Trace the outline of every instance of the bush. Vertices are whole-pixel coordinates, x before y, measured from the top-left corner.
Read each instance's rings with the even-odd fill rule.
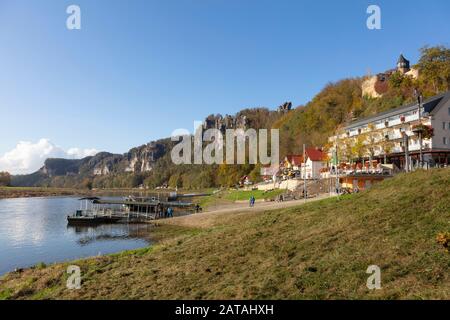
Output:
[[[7,172],[0,172],[0,186],[10,186],[11,184],[11,175]]]
[[[446,232],[442,233],[439,233],[436,238],[437,243],[441,244],[447,252],[450,252],[450,232]]]

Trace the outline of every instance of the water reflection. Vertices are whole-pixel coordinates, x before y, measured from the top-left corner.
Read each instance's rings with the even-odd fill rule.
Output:
[[[128,239],[143,239],[147,238],[152,227],[152,225],[148,224],[103,224],[105,225],[89,226],[74,226],[68,225],[67,228],[69,232],[73,232],[79,237],[77,241],[80,245],[86,245],[95,241],[108,241]]]
[[[17,267],[26,267],[41,262],[48,263],[110,253],[147,246],[149,243],[147,239],[152,227],[147,224],[110,224],[93,227],[85,226],[67,226],[66,217],[79,207],[79,203],[75,197],[57,197],[55,198],[36,198],[4,199],[0,200],[0,275]]]

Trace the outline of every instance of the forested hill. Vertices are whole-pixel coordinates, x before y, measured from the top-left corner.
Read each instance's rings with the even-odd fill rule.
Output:
[[[281,153],[285,154],[292,153],[298,153],[303,143],[316,146],[324,146],[329,136],[333,134],[336,129],[340,124],[379,113],[415,101],[414,89],[418,89],[425,98],[450,90],[450,49],[443,47],[434,47],[430,48],[424,47],[421,51],[421,56],[418,62],[414,67],[420,72],[417,79],[394,71],[387,81],[387,90],[380,98],[372,98],[362,95],[362,82],[368,78],[364,77],[350,79],[346,79],[326,85],[324,89],[319,93],[303,108],[298,108],[293,112],[287,114],[281,119],[275,123],[275,127],[280,128],[281,134]]]
[[[299,153],[304,142],[308,146],[325,146],[328,138],[339,125],[358,118],[364,117],[400,106],[414,100],[414,89],[418,89],[425,98],[446,91],[450,90],[450,49],[442,46],[422,48],[420,59],[414,67],[418,72],[417,78],[391,70],[386,85],[385,91],[381,97],[373,98],[363,94],[362,86],[367,77],[363,76],[358,78],[346,79],[326,85],[309,103],[289,110],[290,104],[285,104],[274,110],[263,108],[247,108],[233,116],[209,115],[204,122],[210,126],[237,126],[244,124],[251,128],[280,128],[280,157],[293,153]],[[123,155],[116,155],[104,152],[81,160],[48,159],[41,170],[30,175],[16,176],[12,177],[12,184],[18,186],[41,186],[95,188],[136,187],[142,184],[151,188],[163,185],[189,189],[235,185],[243,175],[249,175],[254,181],[259,179],[259,167],[252,165],[174,165],[170,158],[170,151],[174,143],[167,138],[132,149]]]

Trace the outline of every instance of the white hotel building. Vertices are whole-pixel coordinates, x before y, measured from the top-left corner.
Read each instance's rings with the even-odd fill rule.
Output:
[[[330,158],[336,145],[349,141],[355,141],[360,135],[371,136],[370,140],[364,140],[365,145],[371,144],[371,158],[381,163],[387,158],[388,163],[393,163],[399,168],[405,168],[405,155],[408,154],[408,163],[412,166],[418,165],[420,145],[418,135],[413,131],[413,127],[419,124],[418,102],[406,105],[363,119],[352,122],[337,135],[329,138],[329,143],[334,146],[330,151]],[[442,166],[450,164],[450,91],[433,97],[423,101],[421,109],[421,124],[433,128],[434,134],[431,138],[423,139],[422,148],[424,164],[430,166]],[[367,153],[362,157],[366,160],[370,159]],[[389,143],[389,148],[385,147]]]

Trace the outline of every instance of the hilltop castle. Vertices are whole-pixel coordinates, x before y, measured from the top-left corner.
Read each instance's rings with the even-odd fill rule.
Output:
[[[367,97],[376,98],[380,97],[387,92],[388,88],[388,81],[391,75],[396,72],[399,72],[404,75],[409,76],[415,79],[418,77],[418,70],[410,67],[410,61],[408,60],[401,54],[397,62],[397,68],[386,71],[378,74],[374,76],[369,76],[362,84],[362,95]]]

